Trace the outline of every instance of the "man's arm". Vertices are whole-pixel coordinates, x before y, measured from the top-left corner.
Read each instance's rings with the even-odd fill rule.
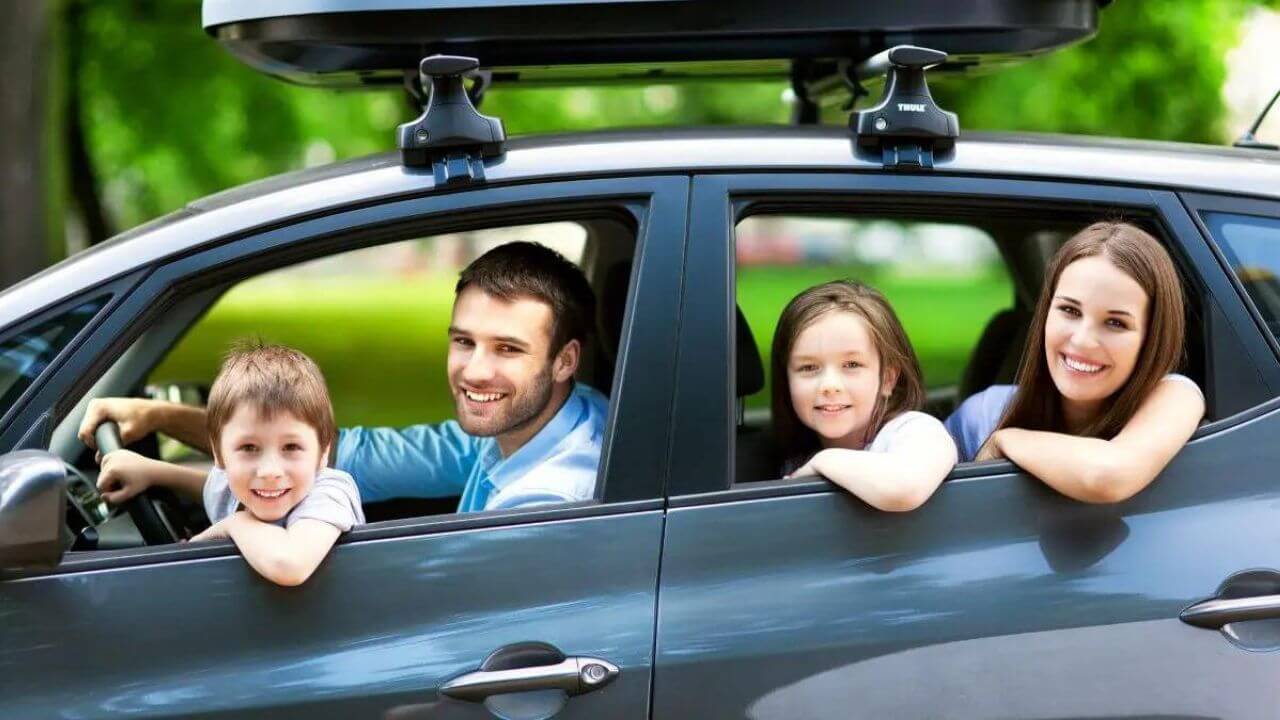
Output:
[[[460,495],[476,463],[480,461],[478,440],[464,433],[456,422],[450,421],[436,425],[417,425],[401,429],[357,427],[341,430],[334,468],[350,473],[355,479],[361,498],[365,503],[404,497],[428,498]]]
[[[90,401],[77,435],[88,447],[96,449],[95,430],[102,422],[113,421],[119,424],[122,444],[127,445],[153,432],[161,432],[205,453],[210,452],[205,409],[177,403],[135,398],[101,398]]]
[[[149,487],[156,486],[171,488],[186,498],[200,502],[206,475],[203,471],[147,458],[131,451],[120,449],[103,456],[97,486],[104,499],[113,506],[118,506]]]

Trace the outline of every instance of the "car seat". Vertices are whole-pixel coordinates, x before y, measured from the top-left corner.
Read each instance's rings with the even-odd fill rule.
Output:
[[[996,312],[987,323],[971,355],[961,380],[957,400],[961,402],[968,397],[994,384],[1010,384],[1014,382],[1032,318],[1031,312],[1020,306]]]
[[[778,477],[780,465],[769,427],[755,427],[746,425],[744,421],[745,398],[761,391],[764,387],[765,375],[762,360],[752,332],[740,308],[736,308],[736,368],[735,389],[737,408],[734,481],[738,483],[763,480]]]

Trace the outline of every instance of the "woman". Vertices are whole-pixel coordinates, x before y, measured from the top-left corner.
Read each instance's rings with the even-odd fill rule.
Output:
[[[1180,280],[1167,252],[1151,235],[1128,223],[1099,221],[1072,237],[1050,261],[1015,386],[994,386],[966,400],[946,422],[965,460],[1005,457],[1066,496],[1092,503],[1122,502],[1145,488],[1188,440],[1204,414],[1204,397],[1192,380],[1172,373],[1182,356],[1185,333],[1184,304]]]

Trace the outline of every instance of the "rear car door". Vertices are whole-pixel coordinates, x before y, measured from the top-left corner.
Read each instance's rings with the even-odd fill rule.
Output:
[[[766,176],[702,176],[694,178],[685,307],[682,323],[667,529],[663,552],[655,674],[654,717],[828,718],[833,717],[1059,718],[1064,717],[1273,717],[1280,698],[1276,598],[1280,591],[1280,528],[1274,516],[1280,493],[1274,470],[1280,459],[1277,355],[1209,244],[1174,193],[1127,188],[965,177],[777,174]],[[959,466],[924,507],[906,514],[879,513],[824,480],[775,480],[733,483],[741,436],[736,431],[734,383],[744,350],[736,335],[734,224],[747,215],[783,210],[812,213],[899,212],[914,206],[924,215],[941,211],[1056,213],[1069,210],[1094,218],[1119,211],[1150,223],[1167,241],[1192,299],[1188,370],[1206,390],[1210,420],[1147,490],[1116,506],[1089,506],[1063,498],[1007,462]]]
[[[688,182],[684,176],[537,183],[410,198],[338,211],[233,239],[160,266],[107,316],[50,377],[42,377],[4,435],[4,450],[48,445],[47,414],[56,420],[129,339],[186,293],[304,256],[371,244],[395,235],[485,222],[524,222],[607,213],[632,225],[636,246],[621,334],[596,501],[565,506],[400,519],[360,526],[342,539],[313,578],[300,588],[279,588],[258,577],[228,544],[168,545],[68,554],[53,571],[0,575],[0,717],[458,717],[545,717],[562,707],[559,717],[648,718],[658,565],[663,523],[661,492],[674,369],[674,330],[679,303]],[[589,694],[540,689],[558,661],[593,658],[605,661],[596,668],[581,664],[584,690],[613,664],[619,673]],[[479,671],[481,686],[446,697],[441,686]],[[22,438],[30,427],[46,427],[42,436]]]

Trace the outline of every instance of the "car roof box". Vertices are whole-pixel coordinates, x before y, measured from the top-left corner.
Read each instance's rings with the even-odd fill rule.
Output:
[[[778,3],[749,0],[338,0],[203,0],[203,27],[235,56],[260,71],[297,83],[335,87],[401,84],[425,56],[438,53],[476,57],[497,81],[519,81],[531,84],[567,84],[735,77],[787,77],[795,60],[862,60],[899,44],[921,45],[949,53],[947,70],[1004,62],[1050,51],[1091,37],[1097,30],[1099,0],[786,0]]]

